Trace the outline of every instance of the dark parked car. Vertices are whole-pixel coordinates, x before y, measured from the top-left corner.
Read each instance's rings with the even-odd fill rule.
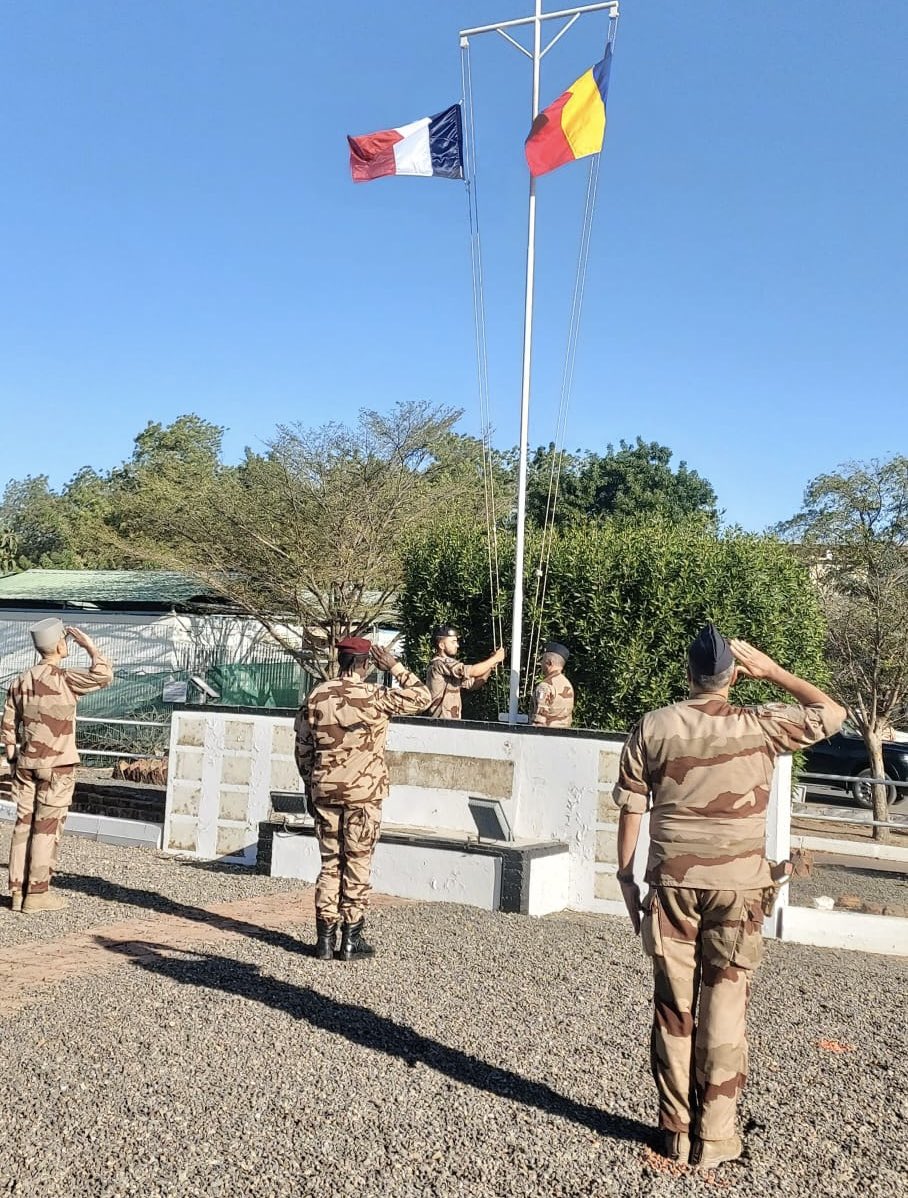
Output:
[[[862,737],[846,731],[838,733],[806,750],[804,773],[838,775],[860,779],[873,777],[867,750]],[[883,754],[885,776],[893,781],[908,782],[908,742],[883,741]],[[872,784],[861,780],[849,782],[823,781],[820,785],[839,785],[850,792],[855,801],[863,807],[872,808]],[[887,801],[890,805],[908,797],[908,788],[889,786],[887,790]]]

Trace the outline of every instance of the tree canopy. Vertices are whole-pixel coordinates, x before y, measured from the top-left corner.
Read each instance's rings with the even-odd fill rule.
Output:
[[[866,742],[874,777],[884,777],[881,743],[888,728],[903,716],[908,696],[908,457],[898,455],[885,460],[844,464],[838,471],[817,476],[806,488],[802,509],[779,529],[780,534],[799,545],[811,567],[828,624],[828,655],[836,695],[848,708],[854,723]],[[886,788],[877,785],[874,803],[875,818],[886,819]]]
[[[633,445],[622,440],[617,450],[609,443],[604,455],[593,452],[565,453],[562,460],[553,523],[558,528],[598,518],[633,518],[661,517],[675,521],[700,516],[714,523],[718,520],[717,499],[711,484],[681,461],[675,469],[671,466],[672,450],[656,442],[644,442],[639,436]],[[552,486],[554,446],[538,447],[528,463],[527,518],[539,526],[545,522]]]

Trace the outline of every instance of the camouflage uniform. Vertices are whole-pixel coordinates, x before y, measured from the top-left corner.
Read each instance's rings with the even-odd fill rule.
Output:
[[[692,1120],[702,1141],[729,1140],[735,1135],[736,1104],[747,1077],[746,1007],[753,973],[762,958],[762,893],[773,884],[765,854],[765,821],[775,759],[779,753],[797,751],[835,732],[840,722],[823,704],[735,707],[719,694],[702,694],[646,715],[631,733],[622,754],[613,800],[630,813],[650,812],[650,850],[645,878],[651,889],[645,900],[641,936],[654,968],[654,1017],[651,1040],[651,1064],[659,1096],[660,1126],[668,1132],[689,1133]]]
[[[536,686],[534,694],[534,712],[532,722],[534,726],[555,727],[571,727],[574,702],[574,692],[571,682],[562,672],[545,679]]]
[[[9,889],[12,896],[35,895],[47,892],[56,867],[63,827],[74,789],[76,766],[80,761],[75,742],[75,717],[78,698],[109,685],[114,675],[109,661],[97,651],[90,669],[64,669],[59,665],[42,662],[17,677],[9,688],[0,728],[4,750],[19,744],[11,796],[18,811],[12,837],[9,862]]]
[[[340,916],[345,924],[353,925],[363,917],[368,904],[372,855],[379,836],[382,803],[388,791],[388,776],[383,753],[390,716],[419,714],[429,703],[429,691],[416,676],[398,661],[391,672],[400,685],[395,688],[383,687],[348,676],[316,685],[295,719],[296,761],[314,811],[321,858],[315,900],[317,917],[332,925]]]
[[[468,676],[466,664],[460,660],[439,652],[431,661],[427,672],[426,681],[431,699],[426,715],[433,718],[450,719],[462,719],[461,691],[473,689],[478,680]]]

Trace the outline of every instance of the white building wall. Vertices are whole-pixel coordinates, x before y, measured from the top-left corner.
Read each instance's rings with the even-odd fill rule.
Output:
[[[104,652],[110,655],[115,664],[128,665],[132,673],[159,673],[178,670],[182,652],[186,646],[223,651],[223,660],[238,663],[250,660],[259,644],[272,643],[258,622],[229,615],[125,612],[47,609],[6,609],[0,617],[0,680],[11,677],[34,664],[37,658],[27,629],[41,619],[56,617],[68,624],[84,628]],[[71,649],[71,665],[84,664],[84,652],[73,645]]]

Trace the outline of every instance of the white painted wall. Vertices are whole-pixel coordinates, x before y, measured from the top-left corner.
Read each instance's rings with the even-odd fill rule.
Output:
[[[870,953],[908,957],[908,919],[897,917],[836,910],[822,911],[807,907],[788,905],[781,914],[781,938],[786,941],[829,948],[858,950]]]
[[[516,823],[516,804],[513,797],[504,798],[486,793],[477,788],[471,789],[464,778],[464,786],[450,789],[430,789],[404,785],[392,787],[384,806],[384,819],[391,824],[475,835],[476,827],[467,805],[468,797],[499,798],[513,829]],[[458,728],[426,719],[418,724],[391,723],[388,730],[387,749],[394,752],[421,754],[439,753],[493,760],[514,762],[516,753],[514,739],[493,726],[488,729]]]
[[[528,914],[534,916],[541,916],[563,910],[570,906],[570,893],[571,859],[568,853],[533,858],[530,863]]]
[[[269,817],[271,789],[299,789],[300,782],[293,759],[293,733],[291,721],[261,716],[202,712],[176,711],[172,720],[163,844],[165,849],[201,859],[227,858],[251,865],[255,863],[259,822]]]
[[[376,891],[410,899],[435,902],[444,901],[460,903],[491,911],[498,909],[501,887],[500,862],[494,857],[422,846],[408,846],[380,841],[376,847],[372,869],[372,885]],[[272,851],[272,875],[314,882],[318,875],[320,864],[317,842],[313,836],[277,833],[274,839]],[[544,894],[539,899],[544,904]]]
[[[468,808],[469,797],[492,797],[500,800],[517,843],[559,842],[568,844],[570,859],[566,888],[563,876],[551,884],[568,905],[582,910],[613,911],[617,892],[608,898],[597,897],[597,874],[615,874],[614,851],[596,861],[600,833],[615,825],[601,822],[599,810],[602,797],[608,797],[616,775],[622,737],[594,734],[571,736],[515,730],[497,726],[479,728],[428,720],[390,725],[387,744],[391,752],[508,763],[513,768],[509,794],[487,793],[477,781],[482,775],[467,762],[451,772],[451,788],[392,785],[384,810],[384,822],[401,827],[436,831],[451,836],[476,837],[476,827]],[[292,722],[289,718],[225,713],[216,711],[176,711],[172,723],[164,848],[203,858],[224,856],[225,832],[224,802],[231,789],[246,788],[245,845],[236,845],[229,856],[249,863],[254,859],[258,823],[270,817],[270,790],[301,791],[301,783],[292,760]],[[250,756],[247,782],[224,783],[232,752]],[[241,726],[249,728],[253,748],[235,751],[224,746],[224,735],[236,737]],[[545,906],[544,870],[541,866],[538,905]],[[235,840],[243,829],[236,823]]]

